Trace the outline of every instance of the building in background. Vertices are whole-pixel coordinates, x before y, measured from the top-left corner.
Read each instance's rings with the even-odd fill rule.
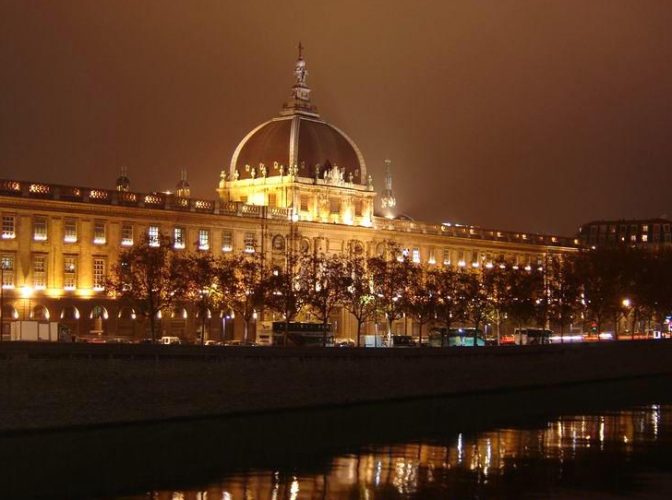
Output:
[[[627,220],[607,220],[593,221],[582,225],[579,230],[578,237],[580,243],[585,246],[597,247],[605,246],[628,245],[654,249],[672,246],[671,220],[664,218],[655,218],[651,219]]]
[[[214,255],[262,252],[268,262],[283,265],[290,243],[301,252],[345,253],[370,257],[383,252],[387,241],[395,241],[415,262],[433,266],[454,266],[477,270],[500,258],[522,267],[541,265],[548,255],[575,250],[578,240],[549,235],[504,231],[457,224],[424,223],[393,216],[392,211],[398,204],[392,192],[392,179],[388,163],[381,205],[386,217],[375,215],[376,192],[361,151],[345,133],[322,119],[311,101],[305,61],[300,50],[291,95],[278,116],[254,128],[235,149],[228,172],[221,172],[215,200],[193,198],[184,170],[174,193],[134,193],[125,167],[113,189],[57,185],[9,179],[0,180],[0,251],[5,321],[25,319],[60,321],[79,337],[102,336],[145,338],[147,326],[139,321],[134,310],[110,298],[105,291],[106,278],[122,250],[137,244],[142,236],[169,235],[175,250],[187,252],[210,252]],[[161,334],[195,340],[202,319],[190,304],[183,304],[161,314]],[[242,328],[222,316],[222,311],[210,311],[205,322],[207,338],[219,339],[242,338]],[[354,337],[354,322],[344,310],[333,317],[337,336]]]

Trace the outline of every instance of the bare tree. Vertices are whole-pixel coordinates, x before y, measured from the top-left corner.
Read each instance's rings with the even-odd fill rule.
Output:
[[[306,303],[315,317],[323,324],[323,346],[326,346],[327,328],[331,314],[341,303],[347,291],[350,281],[345,259],[338,255],[326,256],[322,253],[304,257],[301,261],[300,280],[301,288],[305,292]]]
[[[423,330],[423,326],[435,319],[437,312],[439,297],[437,284],[434,279],[435,275],[429,271],[425,266],[413,265],[409,268],[407,292],[404,297],[404,303],[407,314],[410,314],[418,324],[419,328],[419,337],[418,344],[422,347]]]
[[[152,341],[156,342],[156,320],[159,312],[169,308],[182,294],[185,288],[180,266],[171,247],[169,238],[161,235],[151,240],[146,234],[139,244],[120,253],[118,261],[113,267],[112,274],[107,287],[110,294],[130,303],[144,318],[149,320]]]
[[[186,301],[195,305],[201,319],[201,344],[203,345],[205,341],[205,326],[208,313],[213,310],[219,299],[220,290],[217,281],[218,274],[217,269],[216,262],[211,253],[200,253],[192,254],[185,257],[178,258],[177,262],[181,268],[182,279],[185,284],[182,297]]]
[[[465,292],[465,280],[463,276],[464,271],[458,271],[448,266],[432,270],[433,277],[432,279],[436,289],[437,301],[436,307],[437,317],[444,326],[446,335],[442,335],[441,342],[443,347],[445,344],[445,338],[450,332],[452,325],[457,322],[463,321],[466,318],[468,298]]]
[[[252,321],[256,316],[258,308],[263,304],[267,291],[268,281],[264,274],[264,266],[257,254],[245,254],[229,258],[221,258],[218,263],[218,287],[221,291],[222,296],[229,306],[244,321],[244,328],[243,343],[248,342],[250,325]]]
[[[346,271],[349,277],[349,284],[342,300],[343,307],[347,310],[355,317],[357,324],[357,347],[361,346],[361,331],[364,324],[376,318],[377,311],[375,297],[373,291],[372,279],[366,264],[366,260],[361,257],[352,257],[346,260]]]
[[[407,255],[402,252],[393,243],[388,243],[384,255],[370,258],[366,263],[372,278],[374,297],[378,310],[384,314],[386,321],[388,345],[391,343],[392,331],[392,325],[394,321],[402,316],[404,311],[404,297],[408,290],[411,265]]]

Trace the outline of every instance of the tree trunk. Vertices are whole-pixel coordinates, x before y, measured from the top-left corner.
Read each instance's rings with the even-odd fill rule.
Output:
[[[361,347],[361,340],[360,342],[361,336],[361,331],[362,323],[358,318],[357,321],[357,347]]]
[[[156,343],[155,326],[155,315],[151,313],[149,318],[150,322],[150,330],[152,343]]]

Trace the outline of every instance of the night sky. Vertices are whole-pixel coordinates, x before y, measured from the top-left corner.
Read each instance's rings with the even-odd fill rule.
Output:
[[[182,168],[187,168],[194,195],[213,199],[220,169],[227,168],[235,146],[252,127],[276,115],[289,94],[298,40],[303,41],[313,99],[323,118],[346,131],[361,148],[379,191],[383,189],[383,160],[388,157],[393,161],[394,186],[400,210],[420,220],[459,222],[497,228],[573,234],[578,225],[591,219],[672,216],[670,193],[672,186],[672,1],[561,0],[553,1],[325,1],[211,2],[71,0],[63,1],[0,0],[0,177],[111,188],[121,165],[127,165],[134,191],[173,189]]]

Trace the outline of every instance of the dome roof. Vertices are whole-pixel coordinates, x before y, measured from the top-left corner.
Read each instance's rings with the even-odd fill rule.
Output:
[[[290,167],[297,166],[299,177],[315,177],[317,168],[318,174],[321,178],[327,169],[337,166],[342,173],[344,180],[363,185],[367,179],[364,159],[358,147],[344,132],[321,119],[315,106],[311,103],[310,96],[311,91],[306,82],[307,72],[302,52],[303,48],[299,43],[299,56],[294,70],[295,82],[288,102],[284,104],[280,116],[264,123],[254,129],[240,142],[233,155],[230,167],[230,179],[247,179],[264,175],[268,177],[283,175],[287,175]]]
[[[321,178],[325,170],[333,166],[338,166],[344,173],[346,180],[352,175],[354,183],[363,184],[366,180],[366,168],[363,156],[357,146],[344,132],[316,117],[297,114],[280,117],[264,123],[252,130],[240,143],[234,153],[231,163],[231,175],[237,168],[239,180],[251,178],[253,169],[255,176],[260,176],[260,164],[265,165],[267,177],[280,175],[280,165],[284,167],[283,174],[287,175],[289,165],[298,166],[298,177],[314,177],[317,164]]]

